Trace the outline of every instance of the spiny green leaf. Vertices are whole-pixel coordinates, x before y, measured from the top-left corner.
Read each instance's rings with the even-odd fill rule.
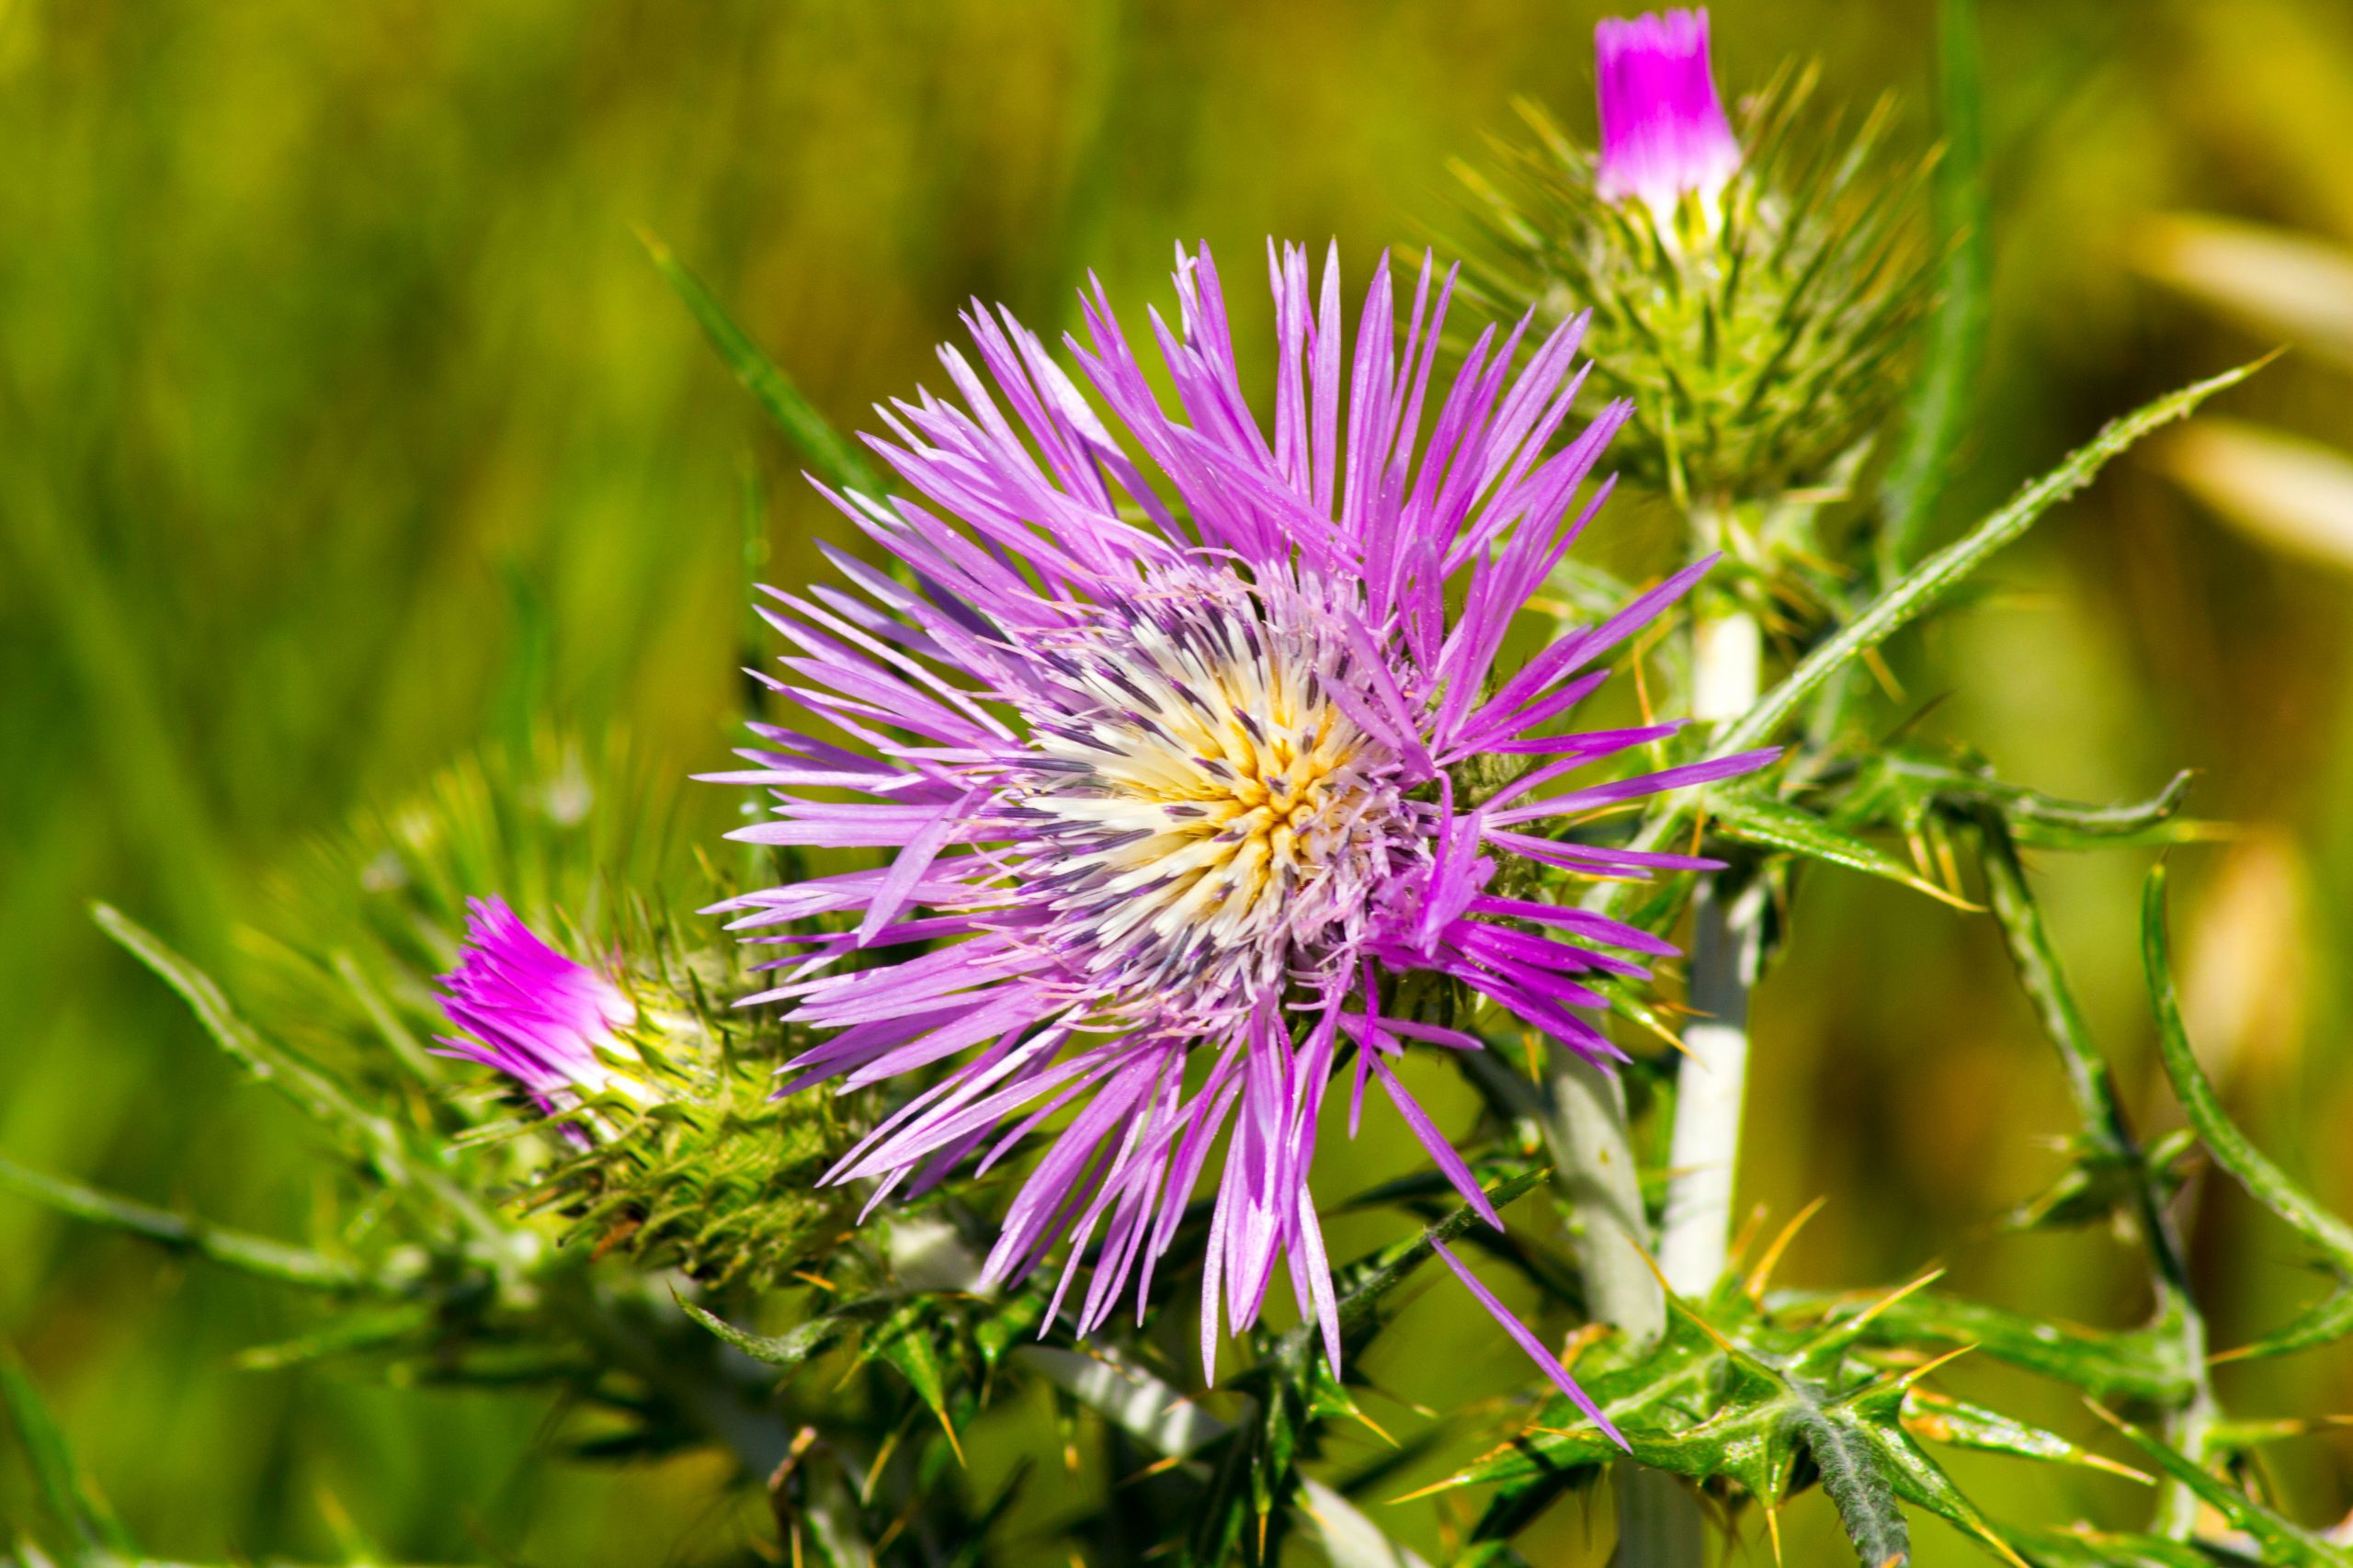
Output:
[[[1746,714],[1714,736],[1710,756],[1722,757],[1763,744],[1841,665],[1878,644],[1938,603],[1995,553],[2024,534],[2050,507],[2084,488],[2107,462],[2149,432],[2190,413],[2211,396],[2245,379],[2268,361],[2259,360],[2188,385],[2110,423],[2050,472],[2024,486],[2014,499],[1982,521],[1959,540],[1928,557],[1883,591],[1869,608],[1814,649]]]
[[[135,1234],[162,1246],[275,1281],[324,1290],[346,1290],[366,1286],[367,1278],[348,1265],[313,1251],[148,1206],[68,1179],[34,1171],[0,1157],[0,1185],[74,1219]]]
[[[2288,1520],[2170,1447],[2100,1409],[2099,1413],[2151,1460],[2258,1545],[2261,1562],[2275,1568],[2347,1568],[2353,1555]]]
[[[2149,1264],[2157,1311],[2150,1323],[2121,1344],[2142,1353],[2145,1368],[2174,1373],[2175,1390],[2158,1403],[2174,1411],[2189,1412],[2211,1403],[2206,1324],[2190,1279],[2186,1249],[2167,1205],[2167,1165],[2154,1165],[2133,1135],[2106,1062],[2073,995],[2004,817],[1981,811],[1978,823],[1982,866],[1991,903],[2019,978],[2065,1068],[2080,1123],[2077,1143],[2097,1163],[2131,1177],[2126,1187]],[[2170,1518],[2188,1505],[2188,1494],[2174,1487],[2162,1506]]]
[[[2219,1361],[2271,1358],[2327,1345],[2353,1335],[2353,1285],[2348,1285],[2320,1300],[2280,1328],[2214,1357]]]
[[[1949,758],[1920,747],[1898,744],[1879,751],[1859,762],[1856,777],[1829,819],[1850,829],[1870,824],[1915,830],[1934,807],[1962,814],[1983,808],[1998,812],[2018,841],[2041,847],[2084,849],[2190,841],[2214,835],[2213,824],[2180,818],[2194,775],[2183,771],[2148,801],[2097,805],[2064,800],[2000,779],[1978,758]]]
[[[727,365],[824,483],[837,490],[852,490],[879,500],[885,491],[873,467],[830,424],[736,323],[722,305],[660,238],[642,230],[639,235],[656,268],[686,305]]]
[[[911,1297],[892,1310],[865,1335],[860,1350],[860,1360],[881,1359],[895,1369],[939,1422],[952,1447],[957,1445],[957,1437],[948,1411],[950,1369],[940,1347],[947,1335],[928,1298]]]
[[[818,1317],[799,1324],[780,1336],[760,1335],[740,1329],[694,1302],[680,1300],[679,1306],[690,1317],[728,1345],[764,1364],[788,1369],[797,1367],[836,1342],[847,1330],[850,1322],[839,1314]]]
[[[1011,1291],[997,1300],[992,1310],[982,1312],[972,1334],[985,1371],[993,1371],[1017,1342],[1035,1338],[1048,1302],[1046,1297],[1034,1289]]]
[[[1947,903],[1970,907],[1949,892],[1917,874],[1912,868],[1870,844],[1843,832],[1802,807],[1781,801],[1761,789],[1711,788],[1705,805],[1730,836],[1778,848],[1897,882]]]
[[[2187,771],[2177,774],[2158,794],[2144,801],[2098,807],[2061,801],[2029,790],[2005,786],[1999,790],[1999,807],[2021,842],[2043,847],[2075,849],[2189,841],[2211,834],[2211,824],[2186,821],[2178,816],[2195,777]]]
[[[2083,1390],[2095,1397],[2141,1400],[2172,1405],[2186,1398],[2189,1386],[2177,1344],[2146,1329],[2113,1332],[2049,1322],[1954,1295],[1922,1290],[1892,1304],[1873,1317],[1863,1338],[1869,1343],[1906,1347],[1974,1346],[1989,1355]],[[1774,1313],[1862,1311],[1869,1299],[1803,1291],[1776,1291],[1768,1301]]]
[[[2231,1119],[2197,1060],[2181,1015],[2172,974],[2166,915],[2166,869],[2162,864],[2153,869],[2143,888],[2143,933],[2146,976],[2158,1027],[2161,1056],[2188,1119],[2218,1161],[2256,1199],[2341,1268],[2353,1269],[2353,1233],[2251,1143]]]
[[[1902,1419],[1907,1431],[1928,1440],[2016,1457],[2096,1469],[2148,1483],[2151,1478],[2049,1431],[2004,1414],[1943,1393],[1915,1387],[1904,1391]]]
[[[1859,1562],[1866,1568],[1899,1568],[1909,1561],[1909,1536],[1883,1455],[1868,1432],[1852,1424],[1834,1422],[1816,1411],[1802,1409],[1792,1413],[1791,1425],[1803,1437],[1808,1451],[1821,1475],[1824,1489],[1836,1508]]]
[[[2233,1122],[2198,1062],[2180,1011],[2172,975],[2165,903],[2165,868],[2154,868],[2145,885],[2143,911],[2143,944],[2147,982],[2157,1023],[2160,1056],[2188,1120],[2216,1159],[2256,1199],[2320,1252],[2345,1288],[2353,1290],[2353,1231],[2254,1146]],[[2341,1292],[2283,1331],[2260,1343],[2260,1354],[2277,1354],[2322,1343],[2353,1324],[2353,1309],[2343,1305]]]

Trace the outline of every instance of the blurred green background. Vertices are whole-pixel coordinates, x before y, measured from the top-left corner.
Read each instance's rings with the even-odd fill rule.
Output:
[[[547,722],[620,728],[677,774],[722,761],[737,699],[746,493],[764,499],[775,575],[801,577],[839,526],[651,268],[633,225],[666,239],[837,421],[938,374],[928,351],[974,293],[1059,330],[1090,267],[1131,315],[1164,297],[1170,244],[1204,235],[1222,252],[1245,335],[1266,330],[1255,283],[1265,235],[1338,240],[1356,278],[1383,245],[1451,221],[1448,158],[1511,126],[1508,98],[1531,93],[1589,129],[1591,5],[1543,0],[1235,5],[722,0],[705,5],[400,0],[0,0],[0,984],[14,1022],[0,1061],[0,1153],[265,1231],[300,1233],[318,1180],[297,1119],[242,1084],[167,995],[98,937],[85,901],[117,901],[203,960],[231,966],[256,881],[364,801],[399,795],[469,744]],[[2242,422],[2136,455],[1994,568],[1993,592],[1897,651],[1896,670],[1934,732],[1982,746],[2016,779],[2091,799],[2149,794],[2178,766],[2202,771],[2195,809],[2245,831],[2176,855],[2191,1024],[2245,1122],[2340,1209],[2353,1207],[2353,691],[2345,681],[2353,505],[2335,448],[2353,447],[2353,288],[2318,250],[2302,273],[2156,215],[2220,212],[2353,245],[2353,11],[2332,0],[1985,0],[1998,278],[1993,362],[1949,529],[2132,403],[2289,337],[2306,347],[2229,402]],[[92,1469],[153,1550],[195,1561],[333,1553],[344,1515],[398,1559],[593,1565],[695,1562],[740,1544],[700,1466],[595,1472],[534,1463],[544,1404],[232,1369],[233,1352],[296,1326],[284,1300],[0,1197],[0,1331],[20,1345]],[[2063,1090],[1985,923],[1888,889],[1813,878],[1790,957],[1766,986],[1745,1197],[1783,1214],[1830,1195],[1784,1272],[1794,1283],[1863,1285],[1942,1260],[1961,1290],[2105,1324],[2141,1312],[2133,1258],[2100,1233],[2006,1239],[1990,1222],[2056,1170]],[[1790,54],[1818,52],[1837,96],[1901,92],[1913,142],[1926,142],[1931,9],[1926,1],[1719,0],[1719,74],[1736,92]],[[2148,1052],[2132,923],[2143,854],[2040,864],[2087,1004],[2146,1121],[2173,1120]],[[2206,1187],[2194,1246],[2224,1345],[2279,1321],[2313,1290],[2288,1238],[2233,1192]],[[2131,1487],[1963,1460],[1956,1469],[1990,1511],[2058,1520],[2136,1507]],[[2241,1413],[2353,1411],[2353,1362],[2339,1355],[2231,1375]],[[2284,1445],[2278,1479],[2308,1521],[2353,1507],[2353,1444],[2341,1435]],[[1836,1561],[1835,1524],[1814,1498],[1790,1519],[1791,1562]],[[1452,1369],[1403,1355],[1380,1370],[1407,1393],[1449,1399]],[[1980,1371],[2029,1412],[2077,1432],[2090,1420],[2057,1395]],[[1582,1562],[1608,1533],[1567,1512],[1553,1535],[1559,1562]],[[715,835],[733,802],[691,794],[687,834]],[[1969,1547],[1926,1525],[1922,1562],[1973,1562]],[[1444,1521],[1426,1504],[1392,1516],[1430,1549]],[[0,1520],[25,1496],[14,1459],[0,1454]]]

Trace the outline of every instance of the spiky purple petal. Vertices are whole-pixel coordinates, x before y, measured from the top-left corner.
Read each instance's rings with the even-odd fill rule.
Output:
[[[457,970],[441,977],[443,1011],[470,1038],[438,1037],[445,1054],[473,1060],[509,1075],[545,1110],[554,1112],[608,1087],[614,1074],[598,1054],[615,1046],[614,1030],[631,1022],[635,1010],[615,983],[555,949],[525,924],[501,898],[470,899],[466,940]]]

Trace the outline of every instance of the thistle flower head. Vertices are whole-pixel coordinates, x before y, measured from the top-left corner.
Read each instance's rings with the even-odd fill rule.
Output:
[[[1523,350],[1526,327],[1481,335],[1449,386],[1431,386],[1454,279],[1420,272],[1402,335],[1384,262],[1347,352],[1336,257],[1313,290],[1303,251],[1269,252],[1278,344],[1271,434],[1246,405],[1218,276],[1206,249],[1177,258],[1177,322],[1152,321],[1179,406],[1157,398],[1099,286],[1085,302],[1086,342],[1068,342],[1086,388],[1008,313],[966,316],[983,367],[941,350],[962,407],[924,393],[884,413],[892,438],[873,442],[908,486],[907,498],[832,497],[919,586],[835,554],[850,585],[779,594],[764,614],[792,647],[776,689],[828,722],[843,741],[765,725],[749,770],[714,778],[773,789],[775,818],[734,835],[758,844],[881,848],[889,860],[732,900],[737,928],[783,950],[777,984],[755,996],[825,1038],[788,1063],[786,1087],[873,1085],[952,1062],[854,1147],[830,1175],[920,1191],[972,1155],[989,1167],[1065,1108],[1075,1108],[1014,1199],[985,1274],[1018,1279],[1067,1243],[1054,1312],[1091,1255],[1079,1332],[1145,1290],[1221,1135],[1226,1138],[1204,1278],[1203,1357],[1212,1366],[1221,1319],[1253,1324],[1279,1259],[1336,1366],[1340,1343],[1329,1269],[1307,1180],[1326,1093],[1347,1073],[1351,1129],[1374,1080],[1470,1203],[1496,1223],[1475,1178],[1392,1071],[1409,1043],[1480,1048],[1460,1025],[1481,1000],[1595,1058],[1615,1051],[1578,1010],[1600,1005],[1594,976],[1637,976],[1664,943],[1609,919],[1521,897],[1517,866],[1636,876],[1696,861],[1551,838],[1542,825],[1757,765],[1757,754],[1575,789],[1548,789],[1586,764],[1666,738],[1673,724],[1582,734],[1559,725],[1603,676],[1594,665],[1697,580],[1699,565],[1506,674],[1497,670],[1507,631],[1608,489],[1587,484],[1623,403],[1555,448],[1580,385],[1574,320]],[[834,972],[851,951],[922,946],[918,957]],[[853,928],[812,932],[808,916],[854,914]]]
[[[1696,196],[1710,211],[1741,164],[1741,153],[1717,93],[1710,62],[1708,13],[1703,9],[1643,15],[1631,20],[1607,18],[1597,24],[1597,89],[1601,142],[1595,175],[1596,192],[1605,200],[1641,199],[1671,233],[1677,207],[1685,195]]]
[[[608,1059],[619,1044],[613,1031],[634,1019],[635,1008],[614,983],[555,949],[517,916],[502,898],[469,899],[466,940],[458,969],[442,977],[444,1012],[472,1038],[441,1037],[446,1052],[495,1068],[515,1080],[543,1110],[553,1113],[611,1089],[642,1096],[642,1087],[613,1067]]]

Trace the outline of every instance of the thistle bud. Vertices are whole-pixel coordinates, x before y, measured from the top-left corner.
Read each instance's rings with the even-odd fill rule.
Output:
[[[1532,311],[1544,325],[1591,309],[1586,348],[1597,364],[1588,399],[1631,398],[1636,413],[1620,441],[1631,473],[1691,507],[1768,502],[1790,488],[1815,484],[1881,418],[1898,378],[1892,372],[1927,300],[1931,276],[1915,220],[1925,162],[1890,173],[1875,154],[1889,116],[1885,104],[1850,135],[1811,114],[1812,73],[1785,75],[1727,118],[1711,74],[1707,13],[1677,11],[1600,23],[1597,34],[1600,151],[1582,148],[1530,104],[1520,108],[1538,136],[1535,146],[1509,150],[1496,176],[1464,170],[1487,241],[1472,281],[1499,315]]]
[[[470,900],[466,942],[457,969],[442,978],[444,1013],[466,1036],[441,1036],[442,1052],[497,1069],[552,1121],[560,1152],[526,1193],[531,1207],[564,1217],[566,1234],[658,1267],[678,1267],[708,1281],[775,1278],[804,1256],[836,1201],[813,1188],[835,1141],[833,1119],[823,1102],[780,1104],[772,1096],[773,1058],[745,1054],[728,1027],[707,1016],[700,997],[737,982],[729,958],[675,954],[655,932],[641,932],[636,960],[596,970],[563,953],[494,898]]]

